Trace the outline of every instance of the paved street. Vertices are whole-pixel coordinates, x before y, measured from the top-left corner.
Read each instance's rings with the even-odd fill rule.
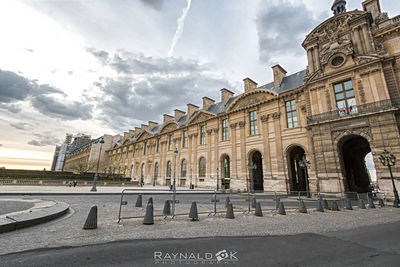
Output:
[[[167,253],[171,255],[178,253],[200,255],[210,255],[222,250],[234,253],[233,261],[220,261],[220,265],[251,266],[397,266],[400,261],[400,245],[398,241],[400,237],[400,224],[396,222],[377,226],[362,227],[354,230],[339,231],[325,234],[303,234],[284,236],[246,237],[231,237],[161,240],[133,240],[70,248],[44,249],[2,256],[0,266],[109,266],[113,265],[124,266],[155,266],[154,252],[163,257]],[[193,265],[197,261],[197,266],[216,265],[215,257],[213,261],[202,260],[194,261],[162,260],[157,265]]]

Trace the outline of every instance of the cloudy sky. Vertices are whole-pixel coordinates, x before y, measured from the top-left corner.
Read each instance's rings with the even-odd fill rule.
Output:
[[[261,84],[272,81],[271,65],[280,63],[290,74],[304,69],[306,65],[305,53],[300,45],[306,34],[331,15],[330,7],[333,0],[144,0],[0,0],[0,31],[2,35],[0,48],[0,165],[9,168],[28,168],[41,169],[50,167],[54,146],[62,142],[66,132],[76,134],[81,132],[97,137],[105,133],[114,134],[121,133],[150,120],[160,122],[164,113],[172,114],[175,107],[186,111],[186,103],[201,105],[201,97],[207,96],[220,101],[219,90],[225,87],[239,94],[243,91],[242,78],[249,77]],[[382,0],[382,9],[388,12],[390,17],[400,14],[399,0]],[[361,0],[349,0],[348,10],[361,9]]]

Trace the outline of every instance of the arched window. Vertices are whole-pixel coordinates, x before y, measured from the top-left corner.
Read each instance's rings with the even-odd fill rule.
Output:
[[[181,163],[181,177],[186,177],[187,171],[187,163],[185,159],[183,159]]]
[[[171,177],[171,161],[169,161],[167,162],[166,177]]]
[[[144,178],[145,164],[146,163],[142,163],[141,170],[141,178]]]
[[[206,161],[204,157],[201,157],[199,161],[199,177],[205,177],[206,175]]]
[[[154,178],[157,179],[158,177],[158,162],[155,163],[154,172]]]
[[[230,178],[230,161],[229,156],[225,156],[227,157],[224,157],[223,162],[223,178]]]
[[[130,178],[133,178],[134,172],[134,167],[135,166],[131,165]]]

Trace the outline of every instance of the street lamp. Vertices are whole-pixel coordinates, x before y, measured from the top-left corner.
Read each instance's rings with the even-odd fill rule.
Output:
[[[94,178],[93,185],[91,189],[91,192],[97,192],[96,183],[97,183],[98,175],[99,164],[101,155],[102,145],[104,142],[104,141],[103,137],[100,137],[100,139],[98,139],[94,142],[95,144],[100,143],[100,150],[98,159],[97,164],[96,172]]]
[[[310,161],[307,160],[305,155],[304,154],[302,158],[299,162],[299,166],[304,170],[305,174],[306,188],[307,198],[310,198],[309,186],[308,181],[308,168],[309,168],[311,164]]]
[[[217,177],[216,182],[217,180],[216,186],[216,190],[219,191],[219,169],[217,166],[217,172],[216,179]]]
[[[190,170],[190,189],[194,189],[192,185],[192,167]]]
[[[250,182],[249,180],[250,184],[250,191],[254,192],[254,187],[253,172],[257,167],[257,165],[253,162],[252,162],[248,164],[249,176]]]
[[[174,166],[174,174],[173,185],[173,189],[176,190],[176,163],[177,159],[178,149],[176,148],[174,152],[175,159]]]
[[[175,215],[175,211],[176,195],[176,163],[178,151],[177,147],[174,152],[175,157],[174,170],[173,187],[173,192],[172,209],[172,217],[176,216]]]
[[[398,207],[399,201],[399,196],[395,185],[394,178],[393,176],[391,167],[395,165],[396,161],[396,157],[385,149],[383,153],[380,155],[379,159],[383,165],[388,167],[389,169],[390,174],[393,188],[393,191],[395,199],[393,205],[394,207]]]

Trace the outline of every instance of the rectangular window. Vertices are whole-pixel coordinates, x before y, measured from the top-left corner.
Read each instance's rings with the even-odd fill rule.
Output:
[[[357,106],[354,91],[351,80],[345,82],[334,84],[334,88],[335,98],[337,106],[336,107],[339,113],[339,116],[344,116],[357,113]]]
[[[159,152],[160,144],[160,138],[157,139],[156,152]]]
[[[187,130],[186,130],[184,131],[183,132],[183,144],[182,144],[184,148],[187,147]]]
[[[257,117],[257,112],[255,111],[253,111],[249,113],[250,123],[250,135],[253,135],[258,134]]]
[[[200,144],[205,144],[205,126],[201,126],[200,129]]]
[[[287,126],[289,128],[294,128],[298,126],[298,122],[296,106],[295,100],[290,100],[292,101],[287,101],[285,102],[286,106],[286,110]]]
[[[168,146],[168,150],[172,150],[172,135],[169,135]]]
[[[228,135],[228,119],[224,119],[223,121],[222,119],[222,140],[228,140],[229,136]]]
[[[146,155],[146,150],[147,142],[144,142],[143,155]]]

